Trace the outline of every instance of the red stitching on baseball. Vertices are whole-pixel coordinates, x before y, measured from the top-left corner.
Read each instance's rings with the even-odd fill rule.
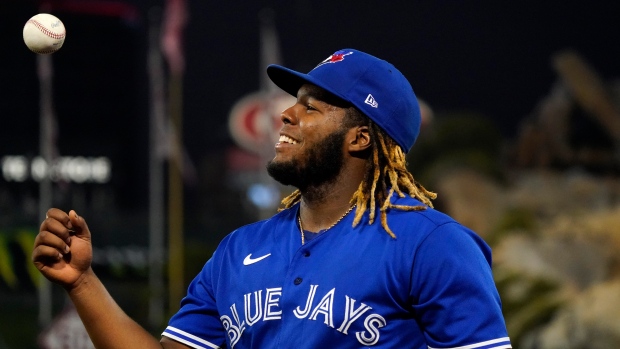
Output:
[[[64,38],[66,33],[65,32],[58,34],[55,33],[51,31],[42,25],[42,24],[35,20],[29,20],[29,22],[31,22],[42,32],[46,35],[54,39],[62,39]]]

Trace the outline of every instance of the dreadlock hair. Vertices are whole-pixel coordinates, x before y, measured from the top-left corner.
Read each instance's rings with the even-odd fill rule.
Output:
[[[367,210],[369,214],[369,224],[373,224],[376,217],[376,208],[379,207],[381,225],[392,238],[396,238],[394,232],[389,228],[387,220],[387,210],[392,209],[397,209],[405,211],[412,211],[423,210],[427,207],[433,207],[431,200],[436,198],[437,194],[429,191],[416,181],[406,167],[406,157],[401,147],[375,123],[353,106],[346,108],[346,115],[343,122],[343,127],[348,128],[356,126],[368,126],[372,144],[370,148],[370,152],[366,167],[366,172],[362,181],[350,201],[351,203],[356,205],[355,216],[352,226],[354,227],[358,225]],[[392,204],[390,200],[395,192],[400,197],[407,195],[420,201],[425,205],[412,206]],[[281,203],[284,207],[278,210],[281,211],[291,207],[301,200],[301,193],[298,189],[283,199]]]

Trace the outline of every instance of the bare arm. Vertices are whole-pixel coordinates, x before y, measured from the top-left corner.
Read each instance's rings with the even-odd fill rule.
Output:
[[[49,280],[64,287],[75,306],[80,317],[92,341],[96,348],[124,349],[129,348],[186,349],[190,347],[164,337],[160,342],[126,314],[118,305],[95,274],[91,268],[92,254],[91,234],[84,219],[71,210],[69,214],[57,209],[50,209],[47,213],[47,217],[41,225],[39,233],[36,238],[32,256],[33,261],[38,270]]]

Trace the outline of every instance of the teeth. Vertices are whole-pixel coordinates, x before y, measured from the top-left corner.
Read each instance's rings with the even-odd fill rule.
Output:
[[[279,142],[281,143],[283,142],[293,144],[297,144],[298,142],[289,137],[285,136],[286,135],[281,135],[279,138]]]

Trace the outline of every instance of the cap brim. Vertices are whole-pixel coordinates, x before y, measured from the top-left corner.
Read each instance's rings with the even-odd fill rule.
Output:
[[[310,75],[298,72],[282,66],[274,64],[272,64],[267,67],[267,74],[273,83],[286,92],[297,98],[297,94],[300,87],[305,84],[311,84],[319,87],[345,101],[350,102],[345,96],[343,96]]]
[[[279,65],[272,64],[267,67],[267,74],[273,83],[286,92],[296,97],[299,89],[303,85],[307,83],[316,84],[309,75],[301,73]]]

